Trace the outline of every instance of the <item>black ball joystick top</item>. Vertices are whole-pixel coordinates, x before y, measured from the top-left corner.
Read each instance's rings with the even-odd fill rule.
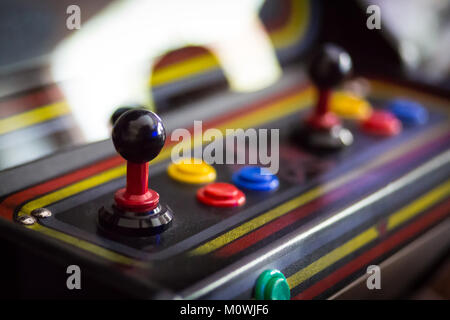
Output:
[[[336,86],[346,78],[350,74],[352,67],[352,60],[348,53],[340,47],[336,45],[327,43],[323,45],[315,55],[312,60],[309,67],[309,76],[316,86],[320,89],[330,89]]]
[[[117,151],[122,157],[131,162],[136,163],[144,163],[152,160],[159,154],[164,145],[166,137],[165,130],[161,119],[154,113],[150,111],[141,109],[134,109],[125,112],[117,119],[112,132],[112,140]]]

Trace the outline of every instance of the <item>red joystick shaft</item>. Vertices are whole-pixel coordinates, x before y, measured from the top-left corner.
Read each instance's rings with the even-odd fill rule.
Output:
[[[329,111],[329,104],[331,98],[332,90],[326,89],[319,89],[319,93],[318,100],[317,104],[313,112],[308,119],[308,124],[315,128],[320,129],[330,129],[334,126],[341,123],[339,119],[333,112]]]
[[[127,164],[127,179],[126,188],[119,189],[115,194],[115,200],[117,205],[124,210],[136,212],[144,212],[152,210],[159,204],[159,194],[153,190],[148,188],[148,163],[135,163],[128,161]]]
[[[148,190],[148,174],[149,172],[148,167],[149,167],[148,163],[140,164],[135,163],[128,161],[127,164],[127,178],[126,189],[127,193],[131,194],[138,195],[146,194]]]

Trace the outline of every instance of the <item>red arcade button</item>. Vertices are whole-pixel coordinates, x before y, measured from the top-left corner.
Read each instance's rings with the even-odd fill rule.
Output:
[[[379,110],[380,111],[374,111],[369,118],[363,121],[362,126],[363,130],[371,134],[379,135],[384,136],[392,136],[398,134],[402,130],[401,122],[391,113],[387,111],[383,111]]]
[[[245,194],[233,185],[226,183],[213,183],[199,189],[197,193],[197,197],[199,201],[207,205],[218,207],[233,207],[243,205],[245,202]]]

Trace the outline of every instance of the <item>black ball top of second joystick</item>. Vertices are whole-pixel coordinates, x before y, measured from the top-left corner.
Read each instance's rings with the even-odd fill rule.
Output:
[[[112,139],[117,152],[124,158],[129,161],[136,163],[144,163],[152,160],[159,154],[164,145],[166,136],[164,127],[161,119],[154,113],[150,111],[141,109],[132,109],[122,114],[116,121],[113,128]]]
[[[309,66],[309,76],[316,86],[321,89],[330,89],[338,85],[344,78],[350,74],[352,67],[352,60],[348,53],[340,47],[336,45],[327,43],[323,45],[313,57]]]

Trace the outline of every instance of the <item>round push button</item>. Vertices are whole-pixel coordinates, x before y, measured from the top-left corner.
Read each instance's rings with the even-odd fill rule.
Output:
[[[245,194],[233,185],[226,183],[213,183],[199,189],[197,193],[197,197],[199,201],[207,205],[218,207],[233,207],[243,205],[245,202]]]
[[[382,111],[374,111],[371,116],[362,123],[362,127],[364,131],[371,134],[383,136],[391,136],[396,135],[400,132],[402,128],[401,123],[393,114],[387,111]]]
[[[335,92],[332,96],[330,103],[330,107],[331,111],[344,118],[357,119],[365,119],[369,117],[372,111],[372,109],[369,102],[353,94],[346,92]]]
[[[403,99],[396,99],[391,101],[387,108],[404,124],[411,126],[425,124],[428,119],[428,113],[426,109],[419,103],[411,100]]]
[[[290,290],[289,285],[285,276],[279,270],[273,269],[264,271],[258,278],[255,288],[255,299],[260,300],[290,300]]]
[[[254,166],[245,167],[233,174],[233,183],[242,188],[250,190],[261,191],[269,191],[278,188],[279,184],[278,178],[267,169],[262,167]]]
[[[173,179],[183,183],[198,184],[213,182],[216,178],[216,170],[210,165],[206,163],[200,159],[193,159],[184,159],[178,163],[173,163],[168,167],[167,171],[169,176]]]

